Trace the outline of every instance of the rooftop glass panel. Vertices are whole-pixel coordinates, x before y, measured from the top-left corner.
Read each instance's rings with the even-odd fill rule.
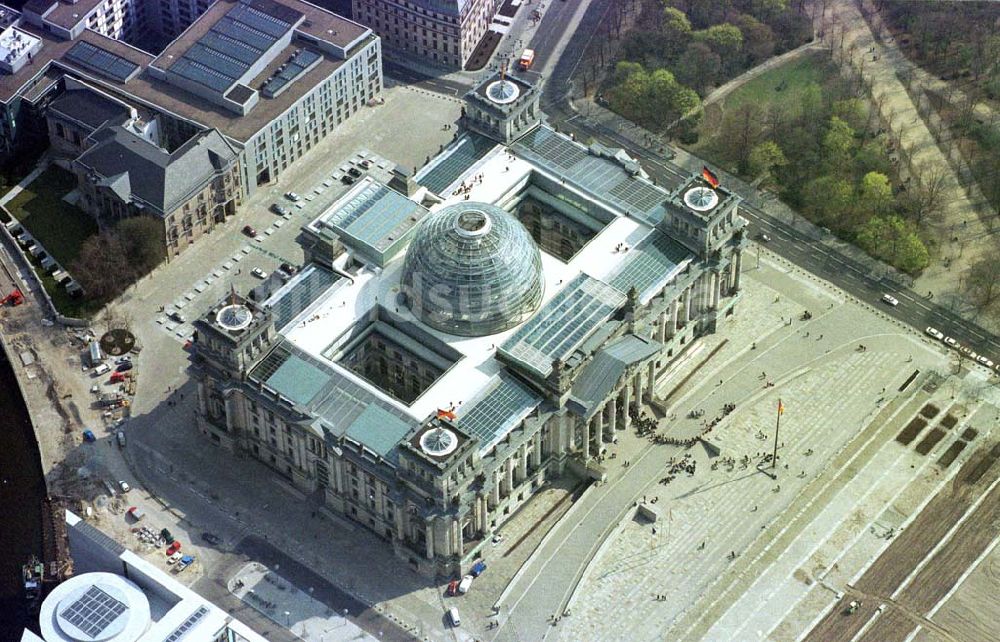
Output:
[[[304,310],[314,303],[329,287],[339,280],[340,276],[327,269],[316,264],[309,264],[295,279],[288,289],[284,290],[277,294],[275,299],[268,302],[274,315],[275,327],[280,330],[289,323]]]
[[[109,78],[124,83],[139,69],[138,65],[124,58],[85,41],[80,41],[68,50],[64,55],[64,59]]]
[[[453,146],[440,155],[434,164],[426,166],[418,173],[415,179],[417,183],[425,187],[433,193],[440,194],[456,181],[460,176],[474,164],[481,159],[497,144],[493,141],[476,133],[468,133],[457,141]]]
[[[636,287],[642,302],[647,301],[685,266],[693,257],[689,250],[668,236],[657,230],[653,230],[636,245],[608,282],[620,292],[627,293],[632,286]]]
[[[308,361],[290,356],[266,379],[265,383],[272,388],[299,405],[307,405],[325,384],[328,378],[328,374],[314,364]]]
[[[617,162],[604,157],[591,154],[584,147],[546,127],[542,126],[533,130],[517,141],[513,146],[518,154],[570,182],[578,188],[596,198],[608,203],[647,224],[654,225],[662,219],[664,214],[663,204],[668,198],[668,193],[645,181],[634,177]]]
[[[610,318],[615,311],[625,303],[625,295],[607,284],[582,273],[569,283],[557,294],[527,323],[519,329],[501,345],[500,352],[543,377],[550,374],[553,360],[557,358],[564,360],[592,333]]]
[[[322,56],[317,52],[307,49],[300,49],[292,56],[280,71],[272,76],[265,84],[262,90],[265,96],[272,97],[277,95],[288,85],[321,60]]]
[[[96,586],[91,586],[87,591],[60,613],[60,617],[94,639],[99,639],[104,631],[120,616],[129,609],[126,605]]]
[[[457,423],[462,430],[479,440],[481,450],[487,450],[514,428],[541,403],[543,397],[511,375],[503,372],[493,378],[480,398],[472,403],[471,408],[463,412]]]
[[[370,405],[362,411],[346,430],[347,436],[365,445],[371,450],[377,454],[384,457],[390,453],[414,425],[412,421],[406,421],[397,415],[389,412],[376,405]]]

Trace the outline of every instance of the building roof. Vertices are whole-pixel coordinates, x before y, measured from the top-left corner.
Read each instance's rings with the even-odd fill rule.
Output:
[[[164,67],[175,47],[181,54],[198,41],[238,0],[218,0],[157,57],[86,28],[76,40],[62,40],[35,26],[25,23],[20,28],[27,33],[42,40],[42,47],[30,63],[14,74],[0,74],[0,102],[10,102],[13,97],[30,93],[35,79],[45,74],[52,63],[122,97],[125,102],[143,104],[220,131],[224,135],[241,143],[246,142],[347,61],[332,51],[343,51],[348,59],[357,49],[377,39],[368,28],[301,0],[280,0],[280,4],[304,16],[294,31],[320,43],[330,43],[322,52],[322,59],[279,94],[271,98],[261,95],[259,102],[245,115],[238,114],[197,95],[152,77],[147,68],[153,64]],[[108,76],[93,66],[65,57],[66,53],[80,42],[86,42],[139,67],[137,73],[123,80]],[[261,87],[299,49],[307,48],[294,37],[258,74],[246,82],[251,87]]]
[[[131,116],[131,109],[123,103],[78,81],[68,80],[66,91],[49,104],[48,110],[68,120],[74,121],[94,131],[106,123],[121,124]]]
[[[320,265],[314,263],[307,266],[271,297],[263,303],[266,307],[270,307],[274,316],[275,327],[280,331],[297,316],[311,305],[333,285],[341,276]]]
[[[579,373],[572,386],[572,397],[583,409],[584,416],[588,416],[608,398],[629,366],[642,361],[658,353],[663,346],[655,341],[632,334],[628,334],[614,340],[606,346],[595,353],[594,357]]]
[[[457,421],[457,426],[479,440],[479,450],[485,452],[490,448],[542,403],[543,397],[509,373],[501,372],[471,401],[464,405]]]
[[[510,360],[544,378],[551,372],[553,361],[557,359],[565,361],[588,337],[611,317],[626,301],[625,295],[608,285],[581,272],[555,296],[529,321],[520,328],[500,346],[498,352]]]
[[[632,287],[636,287],[641,302],[646,302],[690,263],[695,257],[686,247],[655,228],[633,248],[629,252],[627,259],[619,267],[607,282],[625,294]]]
[[[370,177],[366,176],[320,216],[307,226],[310,231],[328,238],[335,236],[370,262],[382,266],[390,259],[401,251],[416,226],[429,213],[425,207]]]
[[[237,154],[217,131],[211,130],[195,136],[171,154],[123,126],[103,127],[91,137],[97,142],[75,161],[89,169],[124,199],[123,189],[127,189],[129,198],[161,215],[168,214],[201,189],[219,172],[235,161]],[[127,185],[119,178],[124,175],[129,176]]]
[[[625,167],[634,168],[628,160],[624,160],[617,151],[600,146],[589,149],[545,126],[540,126],[525,135],[512,145],[515,152],[582,191],[591,197],[625,214],[652,226],[660,222],[665,214],[664,204],[669,197],[669,193],[636,174],[629,171]]]
[[[497,146],[496,142],[482,135],[470,132],[463,135],[428,164],[423,167],[415,177],[416,182],[436,194],[442,194],[462,175],[474,164],[485,156],[492,149]]]

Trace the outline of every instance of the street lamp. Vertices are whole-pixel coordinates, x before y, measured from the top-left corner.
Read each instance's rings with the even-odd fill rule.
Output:
[[[290,626],[290,611],[287,610],[283,612],[286,618],[286,626]]]

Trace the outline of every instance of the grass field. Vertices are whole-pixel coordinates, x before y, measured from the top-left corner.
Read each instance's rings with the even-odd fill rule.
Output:
[[[76,187],[76,179],[71,173],[56,167],[50,167],[26,188],[7,204],[7,208],[40,243],[50,255],[66,268],[77,258],[83,240],[99,231],[93,218],[81,210],[65,202],[61,199]]]

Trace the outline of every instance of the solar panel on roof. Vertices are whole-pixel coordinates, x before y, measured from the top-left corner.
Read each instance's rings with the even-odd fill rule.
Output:
[[[60,617],[88,635],[92,638],[98,638],[106,628],[127,610],[127,606],[96,586],[91,586],[87,591],[60,613]]]
[[[322,56],[314,51],[307,49],[300,49],[288,60],[283,69],[268,80],[262,89],[265,96],[272,97],[281,92],[283,88],[296,79],[320,60]]]
[[[284,35],[290,29],[291,24],[266,13],[253,8],[243,3],[239,3],[232,8],[227,14],[231,18],[239,21],[254,29],[269,35],[277,39]]]
[[[242,75],[248,67],[240,61],[204,46],[200,42],[192,46],[184,56],[184,58],[200,63],[230,78],[234,81]]]
[[[80,41],[68,50],[64,55],[64,59],[115,80],[124,83],[139,69],[139,65],[106,50],[85,41]]]
[[[247,25],[232,19],[227,14],[214,25],[210,31],[216,31],[225,35],[243,42],[256,49],[262,52],[266,50],[277,40],[268,34],[251,28]]]
[[[217,72],[209,67],[187,58],[181,58],[171,67],[171,71],[183,77],[219,92],[223,91],[233,84],[234,80]]]
[[[253,47],[246,43],[239,41],[216,30],[210,30],[198,41],[202,44],[212,49],[224,52],[228,55],[239,60],[248,65],[252,65],[260,57],[261,51]]]

